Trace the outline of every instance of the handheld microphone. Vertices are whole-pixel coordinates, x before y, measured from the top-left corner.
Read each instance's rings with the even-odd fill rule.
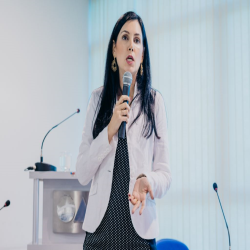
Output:
[[[129,72],[125,72],[123,76],[123,91],[122,95],[128,95],[129,97],[130,91],[130,86],[132,82],[132,74]],[[126,123],[127,122],[123,121],[120,126],[119,128],[118,135],[119,138],[123,138],[124,140],[125,136],[126,127]],[[126,102],[128,103],[128,101],[123,101]]]
[[[8,207],[10,205],[10,201],[8,199],[4,205],[0,210],[5,207]]]
[[[228,226],[224,213],[220,200],[218,193],[217,189],[218,191],[218,188],[217,183],[214,183],[213,186],[213,188],[217,194],[217,195],[220,205],[224,218],[228,233],[229,241],[229,250],[231,250],[231,246],[230,235]]]
[[[45,139],[50,132],[52,130],[71,117],[77,113],[81,112],[80,111],[80,109],[76,109],[78,110],[71,115],[58,124],[51,128],[47,133],[44,138],[42,142],[41,149],[41,151],[40,162],[35,163],[35,166],[26,168],[25,171],[29,170],[42,171],[56,171],[56,167],[52,165],[45,163],[43,163],[43,146]]]

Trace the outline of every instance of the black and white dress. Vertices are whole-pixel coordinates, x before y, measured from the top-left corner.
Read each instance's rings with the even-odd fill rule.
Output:
[[[126,135],[125,138],[119,138],[115,157],[112,186],[109,202],[106,212],[100,224],[94,233],[90,233],[86,232],[86,237],[83,246],[83,250],[98,250],[102,249],[121,250],[150,250],[151,248],[149,242],[153,240],[147,240],[140,237],[135,230],[132,223],[130,213],[128,195],[129,191],[130,173],[129,160]]]

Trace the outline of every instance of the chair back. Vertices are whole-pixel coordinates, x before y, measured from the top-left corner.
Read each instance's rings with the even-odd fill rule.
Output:
[[[162,239],[158,241],[157,240],[156,247],[157,245],[157,250],[189,250],[187,246],[183,243],[179,241],[172,239]]]

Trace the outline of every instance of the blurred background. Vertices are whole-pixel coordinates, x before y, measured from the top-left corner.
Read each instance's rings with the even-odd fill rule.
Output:
[[[228,237],[226,228],[217,198],[212,186],[216,181],[231,235],[232,249],[245,250],[250,243],[250,181],[250,0],[88,0],[0,0],[0,107],[1,111],[0,128],[0,203],[10,199],[11,206],[0,211],[0,250],[24,250],[32,238],[32,199],[33,183],[24,169],[39,160],[42,140],[49,129],[80,108],[81,112],[51,132],[44,144],[44,161],[59,166],[60,151],[68,151],[72,153],[72,171],[74,171],[88,102],[91,92],[103,84],[105,62],[108,43],[113,28],[118,18],[127,11],[135,11],[143,20],[148,38],[152,72],[152,85],[163,94],[167,112],[171,168],[173,180],[171,188],[164,198],[156,201],[160,226],[160,236],[156,239],[171,238],[182,241],[192,250],[219,250],[228,248]]]

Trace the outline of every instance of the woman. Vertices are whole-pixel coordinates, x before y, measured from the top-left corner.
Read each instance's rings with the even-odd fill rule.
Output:
[[[133,12],[126,12],[117,22],[113,30],[108,46],[104,85],[93,91],[89,103],[76,166],[76,174],[79,181],[82,185],[86,185],[92,180],[86,213],[82,229],[86,232],[83,248],[88,250],[99,249],[113,249],[118,250],[127,249],[131,250],[156,249],[155,238],[158,234],[158,222],[156,212],[156,206],[154,198],[160,198],[164,196],[171,183],[171,176],[169,167],[166,113],[163,98],[159,93],[151,88],[150,63],[146,33],[141,18]],[[122,77],[126,71],[131,72],[133,78],[130,88],[130,97],[122,95],[123,84]],[[126,132],[125,138],[118,138],[118,129],[123,121],[126,122]]]

